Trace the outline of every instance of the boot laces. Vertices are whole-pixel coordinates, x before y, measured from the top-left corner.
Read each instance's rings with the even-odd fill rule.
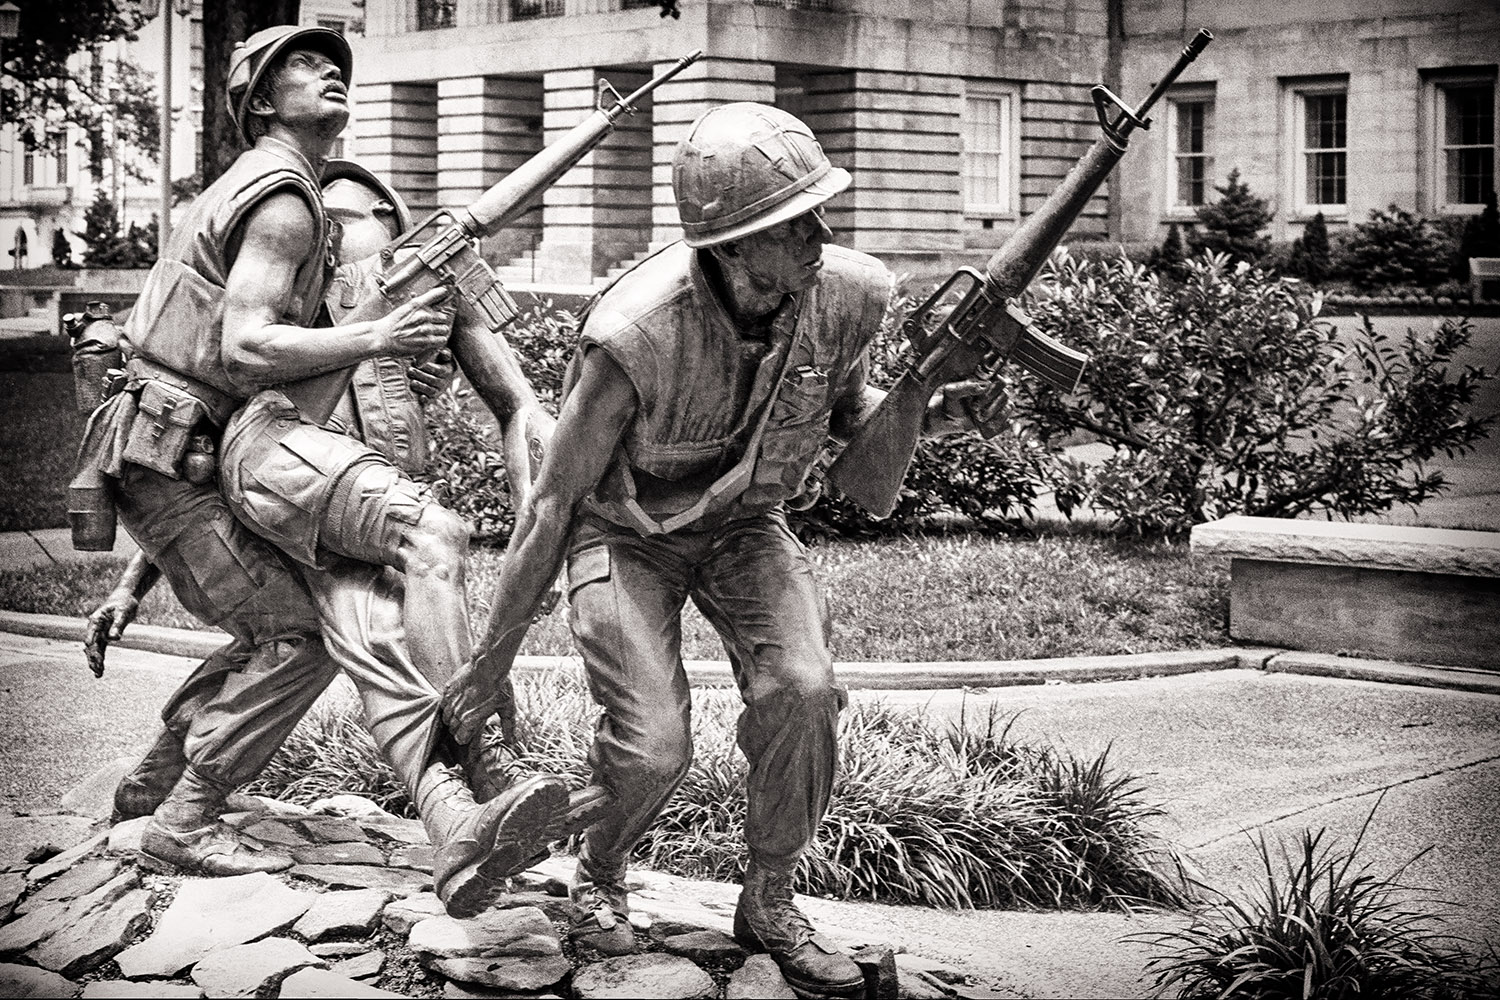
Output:
[[[789,938],[799,944],[812,937],[815,932],[810,920],[794,903],[792,882],[793,872],[766,874],[762,878],[760,891],[754,894],[758,912],[756,922],[766,924],[770,928],[775,928],[776,936]]]

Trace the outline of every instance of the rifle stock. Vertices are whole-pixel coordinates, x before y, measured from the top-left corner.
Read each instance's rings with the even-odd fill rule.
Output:
[[[1076,389],[1088,357],[1034,331],[1026,315],[1006,301],[1022,293],[1122,156],[1134,128],[1149,128],[1149,111],[1213,37],[1201,29],[1143,102],[1133,110],[1104,86],[1093,87],[1092,94],[1102,134],[1033,215],[1029,216],[987,262],[984,272],[962,267],[911,315],[903,329],[917,358],[883,402],[859,423],[842,453],[829,467],[825,476],[847,496],[880,518],[891,514],[921,432],[927,402],[940,386],[1013,361],[1065,393]],[[997,385],[971,413],[977,427],[990,437],[1000,429],[994,418],[1005,402]],[[967,293],[940,323],[936,320],[937,309],[965,279],[971,283]]]

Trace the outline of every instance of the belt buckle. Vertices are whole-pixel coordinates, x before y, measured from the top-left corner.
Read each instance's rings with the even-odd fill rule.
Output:
[[[812,365],[800,365],[787,374],[788,381],[798,388],[804,387],[810,383],[813,387],[824,387],[828,385],[829,379],[827,369]]]

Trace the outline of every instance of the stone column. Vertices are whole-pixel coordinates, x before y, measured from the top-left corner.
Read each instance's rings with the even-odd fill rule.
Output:
[[[735,101],[775,102],[776,67],[770,63],[712,58],[701,60],[655,91],[652,118],[652,245],[664,244],[681,238],[680,222],[671,185],[671,171],[677,145],[695,119],[711,107]],[[664,72],[672,64],[664,61],[653,68],[654,73]]]
[[[893,253],[957,250],[963,247],[959,122],[960,96],[957,78],[932,75],[870,71],[845,71],[808,75],[802,117],[812,129],[832,162],[849,170],[854,178],[850,188],[830,201],[827,212],[836,242],[887,257]]]
[[[360,85],[354,130],[355,159],[394,186],[418,216],[434,209],[437,203],[437,87],[430,83],[376,83]]]
[[[651,105],[647,100],[633,116],[623,117],[605,141],[543,194],[544,233],[535,264],[538,280],[548,283],[587,283],[617,262],[646,247],[651,223]],[[594,112],[599,71],[592,68],[552,72],[544,75],[543,120],[546,141],[549,145]],[[646,70],[610,69],[607,79],[623,95],[648,81]]]
[[[486,189],[510,173],[542,148],[542,89],[541,80],[497,77],[458,77],[437,82],[437,200],[442,208],[457,209],[471,205]],[[537,243],[541,229],[540,199],[536,199],[529,211],[484,241],[485,256],[500,263],[525,253]]]

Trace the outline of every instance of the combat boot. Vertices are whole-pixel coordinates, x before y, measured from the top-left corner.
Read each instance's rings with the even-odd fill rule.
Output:
[[[458,748],[460,763],[476,803],[483,804],[497,797],[519,779],[539,773],[521,760],[509,747],[498,725],[491,723],[469,743]],[[601,818],[615,803],[613,795],[602,786],[592,784],[570,793],[558,840],[582,832]],[[544,860],[545,854],[537,860]]]
[[[550,775],[535,775],[518,780],[483,805],[479,804],[457,768],[435,763],[426,769],[417,787],[417,806],[434,848],[433,886],[451,916],[462,918],[480,913],[505,887],[505,879],[529,866],[538,855],[545,857],[548,842],[560,837],[567,801],[566,784]]]
[[[634,953],[637,949],[634,933],[628,919],[628,895],[624,882],[625,867],[623,863],[607,865],[580,858],[569,894],[573,910],[568,936],[575,945],[587,946],[605,956],[618,956]]]
[[[110,822],[116,824],[130,819],[153,814],[171,792],[184,772],[187,762],[183,749],[183,736],[164,726],[150,748],[132,771],[121,779],[114,792],[113,809]]]
[[[256,851],[241,842],[235,830],[218,819],[224,807],[227,791],[186,768],[171,792],[156,810],[143,831],[139,856],[143,866],[159,872],[177,871],[213,876],[229,876],[260,872],[279,872],[291,867],[294,862],[290,857],[275,851]]]
[[[752,857],[747,868],[733,923],[734,938],[745,948],[766,951],[776,963],[792,991],[802,998],[853,998],[865,995],[865,981],[861,969],[848,955],[844,954],[824,935],[815,931],[807,917],[793,904],[792,877],[794,866],[779,870],[760,864]]]

